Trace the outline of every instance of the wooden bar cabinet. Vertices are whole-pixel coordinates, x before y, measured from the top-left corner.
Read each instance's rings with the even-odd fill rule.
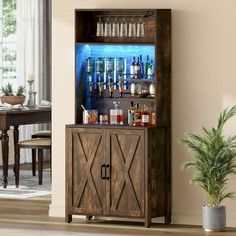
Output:
[[[86,215],[89,220],[93,216],[100,216],[138,218],[144,219],[145,227],[150,227],[152,218],[163,216],[167,225],[171,222],[171,9],[111,9],[93,9],[75,10],[75,37],[76,63],[75,68],[76,72],[75,89],[76,113],[75,124],[66,125],[66,221],[71,223],[73,215]],[[145,53],[150,53],[153,57],[155,70],[152,78],[134,79],[130,78],[127,70],[125,79],[113,81],[114,90],[113,97],[109,96],[108,90],[104,89],[103,95],[99,94],[94,80],[92,93],[87,80],[85,61],[89,56],[106,57],[110,56],[123,57],[141,53]],[[96,26],[99,18],[127,18],[143,18],[146,34],[142,37],[104,37],[96,35]],[[112,101],[119,101],[124,114],[124,125],[114,125],[83,124],[83,105],[87,109],[96,109],[100,115],[106,113],[112,108]],[[137,102],[142,106],[146,103],[155,113],[155,125],[147,127],[137,126],[133,127],[127,124],[127,111],[131,101]],[[130,94],[130,83],[140,84],[140,86],[147,86],[151,83],[155,84],[155,96],[139,94]],[[117,86],[120,81],[126,83],[126,91],[121,97]],[[107,83],[104,78],[102,86],[106,89]]]

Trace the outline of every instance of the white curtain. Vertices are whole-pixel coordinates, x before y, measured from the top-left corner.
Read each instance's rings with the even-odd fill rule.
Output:
[[[41,94],[40,88],[42,88],[40,78],[42,78],[42,60],[41,62],[42,54],[42,40],[40,40],[42,32],[41,27],[42,23],[42,0],[17,0],[17,42],[18,46],[17,53],[17,62],[18,60],[17,72],[19,80],[19,84],[25,84],[27,92],[29,89],[27,82],[27,79],[30,74],[33,74],[35,81],[33,85],[33,89],[37,92],[36,97],[36,104],[39,100],[39,94]],[[19,140],[22,140],[30,138],[32,133],[38,130],[38,125],[29,125],[25,126],[20,126],[19,134],[20,134]],[[21,162],[31,162],[31,150],[22,150],[21,157]],[[28,97],[25,98],[28,100]]]

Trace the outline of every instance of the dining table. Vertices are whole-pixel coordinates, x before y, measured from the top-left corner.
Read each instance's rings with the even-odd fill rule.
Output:
[[[34,106],[36,107],[24,107],[15,109],[0,107],[0,129],[1,133],[0,136],[2,148],[2,165],[3,163],[2,172],[3,170],[2,178],[2,182],[3,188],[7,188],[8,182],[8,172],[9,164],[8,166],[9,156],[9,137],[8,132],[12,126],[13,128],[14,150],[15,156],[18,150],[17,145],[19,138],[19,126],[23,125],[34,124],[51,123],[51,107],[40,107]]]

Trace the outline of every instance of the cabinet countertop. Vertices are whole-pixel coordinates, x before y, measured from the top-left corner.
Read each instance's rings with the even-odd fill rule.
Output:
[[[133,130],[142,129],[150,129],[167,128],[171,126],[167,124],[168,125],[151,126],[147,127],[139,126],[129,126],[125,124],[126,125],[102,125],[96,124],[98,125],[92,124],[68,124],[67,123],[66,128],[93,128],[110,129],[129,129]]]

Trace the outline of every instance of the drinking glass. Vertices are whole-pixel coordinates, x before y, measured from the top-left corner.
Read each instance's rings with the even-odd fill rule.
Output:
[[[107,16],[105,23],[104,32],[104,36],[107,37],[111,37],[112,35],[112,26],[109,18]]]
[[[129,32],[128,36],[131,37],[136,37],[136,24],[133,17],[132,17],[129,24]]]
[[[114,37],[118,37],[119,35],[119,29],[120,31],[119,23],[118,19],[115,17],[112,24],[112,36]]]
[[[96,35],[97,37],[101,36],[105,36],[104,35],[103,23],[101,17],[99,17],[99,21],[97,23],[97,30]]]
[[[144,37],[145,36],[144,27],[144,23],[142,18],[140,17],[137,24],[137,37]]]
[[[128,33],[128,27],[127,22],[125,18],[126,17],[122,18],[122,20],[120,24],[120,37],[127,37]]]

